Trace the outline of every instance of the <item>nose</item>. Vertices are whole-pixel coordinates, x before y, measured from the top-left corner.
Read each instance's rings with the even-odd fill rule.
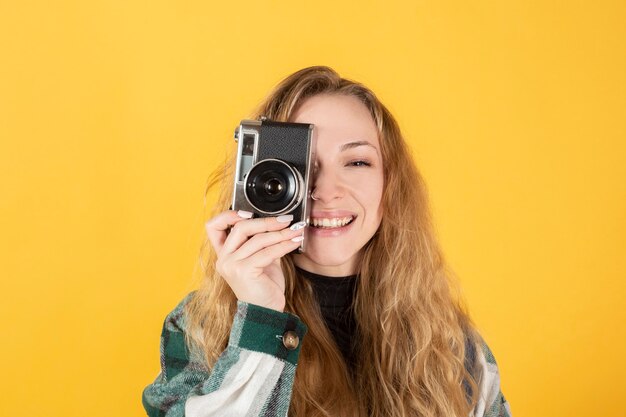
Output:
[[[328,203],[335,199],[343,197],[344,190],[337,174],[331,169],[318,166],[317,167],[313,174],[313,181],[311,194],[315,197],[314,200],[324,203]]]

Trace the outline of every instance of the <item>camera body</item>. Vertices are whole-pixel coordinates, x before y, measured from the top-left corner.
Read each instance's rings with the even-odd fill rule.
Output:
[[[235,139],[238,143],[232,209],[253,212],[255,217],[266,217],[292,214],[294,223],[304,221],[308,224],[310,215],[310,199],[312,171],[315,158],[314,124],[270,121],[261,116],[261,120],[242,120],[235,132]],[[305,251],[305,238],[298,249],[299,253]]]

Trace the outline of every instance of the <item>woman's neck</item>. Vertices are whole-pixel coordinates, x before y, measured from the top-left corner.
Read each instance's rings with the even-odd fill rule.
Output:
[[[344,277],[357,274],[357,267],[356,262],[349,262],[339,265],[321,265],[316,263],[302,255],[294,255],[293,258],[294,264],[299,268],[312,273],[329,277]]]

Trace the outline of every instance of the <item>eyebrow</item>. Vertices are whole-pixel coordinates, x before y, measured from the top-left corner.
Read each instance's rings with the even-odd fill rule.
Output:
[[[373,148],[378,152],[378,149],[373,145],[369,142],[365,141],[353,141],[355,142],[350,142],[342,145],[340,149],[342,152],[347,150],[361,146],[369,146]]]

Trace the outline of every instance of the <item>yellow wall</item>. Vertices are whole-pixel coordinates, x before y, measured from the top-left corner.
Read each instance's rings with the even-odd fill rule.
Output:
[[[222,4],[206,1],[4,1],[0,5],[0,239],[2,362],[0,416],[142,416],[141,391],[158,373],[159,338],[163,317],[195,284],[191,278],[203,232],[203,194],[206,177],[232,143],[232,130],[274,84],[297,68],[323,63],[372,87],[399,119],[430,189],[435,217],[445,253],[461,280],[471,312],[500,363],[504,392],[515,416],[623,416],[624,364],[626,195],[625,191],[626,89],[626,5],[623,1],[565,2],[511,1],[461,1],[343,2],[239,1]]]

